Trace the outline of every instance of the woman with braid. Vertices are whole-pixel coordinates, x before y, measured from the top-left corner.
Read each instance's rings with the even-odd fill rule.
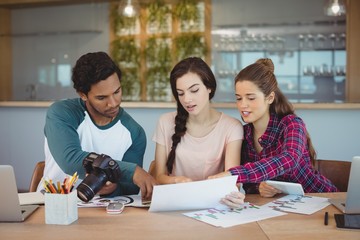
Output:
[[[211,107],[210,101],[214,96],[216,88],[216,80],[209,66],[200,58],[191,57],[183,60],[176,64],[170,75],[170,82],[173,95],[177,103],[177,111],[163,114],[159,119],[153,139],[156,143],[155,157],[156,167],[156,179],[159,184],[170,184],[204,180],[211,176],[240,164],[240,153],[243,134],[243,128],[240,121],[221,112]],[[225,204],[231,207],[237,207],[243,203],[244,195],[240,192],[232,192],[220,200]]]
[[[235,94],[238,110],[244,122],[247,123],[244,127],[244,141],[242,147],[241,165],[230,169],[223,173],[219,174],[215,177],[238,175],[238,183],[244,183],[244,188],[247,193],[259,193],[264,197],[272,197],[281,191],[265,183],[269,179],[281,181],[300,183],[306,193],[313,192],[333,192],[338,190],[332,183],[313,168],[313,164],[315,159],[315,151],[312,145],[310,138],[303,120],[296,115],[291,104],[278,87],[276,78],[274,74],[274,66],[271,59],[260,59],[241,70],[235,78]]]

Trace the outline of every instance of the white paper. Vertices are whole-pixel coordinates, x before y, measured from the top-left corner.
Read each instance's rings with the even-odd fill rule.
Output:
[[[286,213],[278,211],[272,210],[271,208],[259,206],[249,203],[244,203],[240,208],[234,209],[223,209],[223,210],[212,208],[214,209],[209,209],[195,212],[183,213],[184,215],[192,218],[196,220],[201,221],[214,226],[221,227],[229,227],[237,225],[266,219],[279,216],[286,215]]]
[[[44,194],[43,194],[40,192],[28,192],[24,193],[20,193],[18,194],[19,198],[20,205],[25,205],[40,204],[44,204],[45,200]]]
[[[329,205],[328,198],[319,197],[311,196],[302,196],[292,195],[288,195],[273,201],[267,204],[263,205],[264,206],[277,210],[295,213],[306,214],[310,215],[324,208]]]
[[[172,211],[185,210],[204,209],[213,208],[219,205],[220,199],[231,192],[238,191],[236,184],[237,176],[230,176],[221,178],[199,181],[175,184],[160,185],[154,186],[151,203],[149,211],[151,212],[164,211]]]
[[[130,195],[118,196],[110,198],[103,198],[97,195],[93,199],[88,202],[82,202],[80,199],[78,202],[78,207],[106,207],[108,206],[110,202],[118,202],[122,203],[126,206],[141,207],[149,207],[149,205],[146,205],[142,204],[142,200],[140,195]]]

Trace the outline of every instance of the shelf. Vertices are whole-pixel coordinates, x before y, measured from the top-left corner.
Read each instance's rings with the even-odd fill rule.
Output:
[[[305,109],[311,109],[316,110],[314,109],[333,110],[356,110],[360,109],[360,103],[292,103],[296,110]],[[173,102],[131,102],[125,101],[121,103],[121,107],[128,108],[145,108],[172,109],[176,109],[176,104]],[[0,101],[0,108],[5,107],[17,107],[42,108],[46,108],[50,106],[54,101]],[[232,109],[236,109],[236,103],[212,103],[212,106],[216,108]]]
[[[69,35],[88,34],[100,34],[103,32],[99,30],[75,30],[73,31],[61,31],[43,32],[38,32],[22,33],[4,34],[0,34],[0,37],[39,37],[46,36],[65,35]]]

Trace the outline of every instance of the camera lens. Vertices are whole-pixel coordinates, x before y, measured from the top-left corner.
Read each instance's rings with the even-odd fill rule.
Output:
[[[106,174],[102,172],[98,173],[99,174],[94,173],[87,175],[83,181],[81,182],[77,188],[77,194],[80,199],[85,202],[87,202],[91,200],[95,195],[105,184],[107,180]]]

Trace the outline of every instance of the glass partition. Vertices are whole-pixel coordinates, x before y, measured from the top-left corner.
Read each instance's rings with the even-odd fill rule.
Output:
[[[259,58],[268,57],[272,59],[275,65],[275,71],[280,87],[292,102],[343,102],[345,98],[346,64],[346,47],[345,16],[325,16],[324,11],[324,0],[271,0],[267,1],[255,0],[205,0],[211,5],[210,54],[210,63],[218,82],[218,88],[214,102],[234,102],[234,78],[241,69]],[[74,4],[63,6],[53,6],[12,9],[11,19],[12,71],[12,100],[54,100],[76,96],[71,80],[71,68],[82,54],[93,51],[109,51],[111,39],[109,30],[110,18],[110,3]],[[144,101],[153,101],[154,98],[145,97]],[[159,101],[171,101],[171,98],[160,99]],[[169,89],[163,90],[169,93]],[[168,84],[164,87],[169,88]]]
[[[346,25],[345,16],[325,16],[323,1],[289,1],[275,0],[263,2],[258,0],[250,1],[240,0],[231,2],[231,6],[224,3],[228,1],[213,0],[212,53],[212,65],[220,86],[215,100],[222,102],[233,101],[234,97],[233,84],[236,73],[249,64],[254,63],[257,59],[265,57],[273,60],[275,67],[275,73],[280,87],[284,94],[293,102],[305,103],[322,102],[345,102],[346,60],[346,51],[345,47],[346,37],[345,29]],[[227,18],[222,17],[226,14]]]

